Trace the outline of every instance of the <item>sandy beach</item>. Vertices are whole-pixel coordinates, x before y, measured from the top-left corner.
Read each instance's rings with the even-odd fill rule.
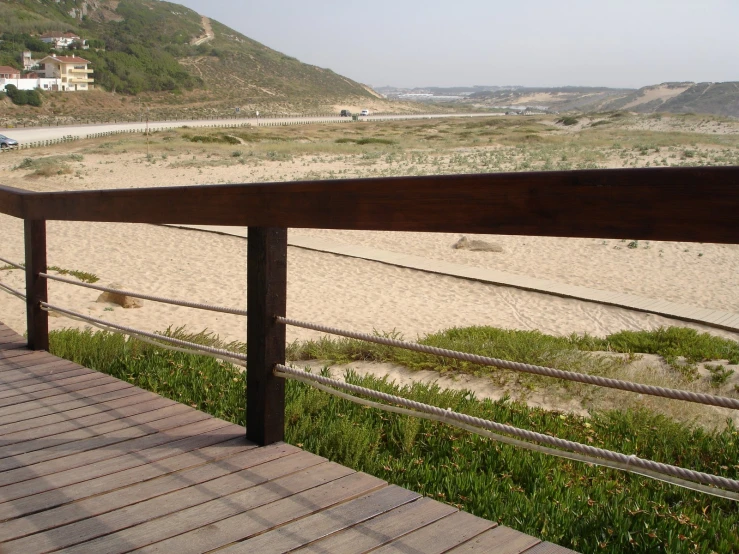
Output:
[[[290,247],[288,253],[288,317],[361,331],[398,331],[410,339],[454,326],[485,325],[563,335],[574,333],[602,336],[622,330],[654,329],[661,326],[682,325],[737,339],[732,333],[645,313],[444,276],[357,259]],[[118,284],[127,289],[156,295],[239,308],[246,307],[246,240],[242,238],[155,225],[48,222],[48,264],[97,274],[102,285]],[[673,256],[674,271],[660,271],[640,252],[623,253],[587,240],[508,237],[503,248],[524,252],[515,270],[525,275],[527,256],[533,273],[555,275],[564,282],[599,285],[604,290],[634,290],[659,298],[680,300],[702,306],[734,308],[737,295],[722,304],[722,293],[705,286],[701,295],[689,296],[691,289],[699,287],[692,258]],[[185,325],[192,331],[209,330],[228,340],[245,340],[245,318],[146,301],[141,309],[127,309],[96,301],[99,292],[56,282],[49,282],[49,303],[108,321],[152,331]],[[485,267],[516,257],[503,253],[454,251],[447,235],[295,231],[290,233],[309,233],[404,251]],[[706,253],[700,259],[715,270],[707,275],[729,287],[739,253],[721,245],[700,245]],[[13,261],[23,261],[22,222],[5,216],[0,218],[3,257]],[[4,293],[0,298],[3,321],[18,332],[25,332],[25,308],[21,301]],[[2,272],[1,281],[17,289],[24,289],[24,275],[17,269]],[[65,317],[51,318],[51,329],[83,326]],[[288,327],[289,341],[315,337],[317,333]],[[736,253],[733,266],[709,262]],[[539,258],[547,263],[534,264],[537,248],[547,248],[548,256]],[[606,266],[602,281],[595,281],[594,273]],[[666,251],[680,250],[681,245],[669,244]],[[617,279],[620,270],[632,279]]]

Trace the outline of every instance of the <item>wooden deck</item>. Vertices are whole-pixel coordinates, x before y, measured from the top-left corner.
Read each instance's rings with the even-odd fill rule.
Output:
[[[260,448],[246,440],[243,428],[44,352],[28,351],[25,340],[0,322],[0,550],[3,554],[60,551],[110,554],[136,551],[184,554],[188,552],[312,552],[316,553],[393,552],[431,554],[445,552],[559,554],[571,551],[471,515],[283,443]]]

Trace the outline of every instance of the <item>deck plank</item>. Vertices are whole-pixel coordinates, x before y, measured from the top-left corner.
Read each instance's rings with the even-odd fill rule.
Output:
[[[14,396],[23,395],[49,389],[62,390],[66,390],[66,387],[93,380],[100,380],[102,374],[99,374],[83,371],[82,372],[74,371],[75,368],[71,368],[70,372],[59,374],[56,379],[43,381],[39,379],[25,380],[6,387],[0,391],[0,400]],[[107,378],[104,382],[110,382]]]
[[[427,554],[440,554],[466,542],[491,528],[495,527],[495,523],[481,519],[464,512],[456,512],[438,521],[435,525],[417,530],[393,542],[374,551],[378,554],[420,552]]]
[[[407,534],[430,525],[439,520],[458,511],[454,507],[436,502],[428,498],[421,498],[415,501],[347,529],[331,535],[295,551],[304,554],[345,554],[366,552],[389,543]]]
[[[42,432],[38,433],[41,437],[28,439],[25,432],[18,433],[20,437],[19,442],[13,442],[11,437],[4,441],[0,440],[0,455],[2,459],[45,449],[52,445],[56,446],[66,443],[70,443],[106,434],[110,434],[118,430],[132,428],[138,424],[153,423],[159,420],[174,417],[185,417],[189,415],[193,415],[188,407],[174,402],[151,411],[145,412],[87,427],[64,430],[68,423],[62,423],[52,427],[59,427],[61,432],[45,437]]]
[[[187,411],[175,402],[159,398],[140,403],[131,404],[119,409],[91,415],[75,420],[64,421],[38,428],[26,429],[6,434],[0,437],[0,451],[10,451],[9,446],[22,442],[40,441],[45,438],[52,437],[55,442],[62,436],[69,435],[69,431],[88,432],[92,434],[105,423],[117,422],[119,425],[128,427],[132,423],[145,423],[153,417],[159,419]],[[28,451],[24,445],[18,445],[17,448],[24,453]],[[0,486],[4,482],[3,475],[9,472],[0,475]]]
[[[108,554],[118,551],[124,552],[149,544],[158,537],[166,538],[184,518],[200,512],[207,516],[209,503],[229,509],[250,503],[257,505],[268,501],[283,492],[282,486],[298,489],[311,486],[317,480],[309,481],[305,476],[312,466],[321,467],[316,474],[324,479],[341,474],[340,467],[303,451],[233,473],[123,508],[114,510],[94,518],[63,526],[39,536],[34,535],[28,538],[4,543],[5,553],[21,552],[36,545],[58,548],[64,547],[70,552],[104,552]]]
[[[7,380],[0,386],[0,392],[15,390],[22,387],[26,387],[34,385],[43,385],[47,387],[53,387],[57,382],[80,376],[92,376],[96,374],[87,369],[72,365],[68,371],[61,372],[49,375],[42,375],[22,378],[15,381]]]
[[[391,485],[363,497],[345,503],[262,534],[224,549],[220,552],[232,554],[239,553],[257,552],[264,554],[288,552],[355,525],[418,499],[420,495],[396,486]]]
[[[88,463],[93,460],[112,457],[119,454],[122,450],[132,449],[134,445],[138,446],[158,444],[172,441],[172,436],[183,437],[177,433],[187,433],[191,428],[184,429],[188,424],[201,423],[207,426],[207,418],[200,413],[186,412],[185,413],[149,423],[145,425],[120,428],[109,433],[103,434],[80,440],[73,440],[59,444],[55,443],[51,446],[0,460],[0,471],[5,471],[16,468],[53,460],[57,460],[58,464]],[[136,443],[131,439],[140,439]]]
[[[140,394],[97,404],[89,405],[65,411],[52,413],[44,415],[40,413],[35,417],[26,417],[22,419],[0,418],[0,436],[18,431],[41,427],[64,421],[77,420],[93,414],[101,414],[109,411],[144,402],[158,399],[159,397],[153,393],[140,393]]]
[[[465,554],[494,552],[497,554],[521,554],[529,551],[529,549],[539,544],[540,540],[524,534],[507,527],[499,526],[483,533],[462,545],[451,550],[448,552],[455,554]]]
[[[131,384],[116,380],[103,380],[102,384],[89,384],[72,387],[75,390],[57,391],[42,391],[38,393],[18,396],[9,399],[5,399],[5,402],[0,402],[0,410],[3,408],[8,408],[12,411],[26,408],[27,406],[21,407],[17,405],[23,404],[34,403],[38,405],[50,405],[78,398],[86,398],[90,395],[124,388],[133,387]]]
[[[172,535],[190,527],[190,531],[165,540],[158,539],[165,533],[154,521],[150,526],[157,528],[155,538],[160,541],[140,549],[140,553],[172,553],[185,554],[206,552],[258,534],[379,489],[386,487],[386,482],[363,473],[352,473],[343,477],[310,487],[302,485],[300,491],[286,488],[279,492],[280,496],[269,502],[260,501],[257,507],[239,503],[225,510],[221,505],[209,507],[206,513],[191,511],[187,514],[178,512],[176,526],[166,533]],[[232,517],[222,518],[225,513],[233,513]],[[188,516],[193,516],[193,521],[189,520]],[[187,518],[183,526],[182,518]]]
[[[141,455],[146,457],[151,463],[115,473],[61,487],[42,493],[20,499],[11,503],[0,504],[0,521],[22,517],[98,495],[102,495],[123,487],[130,487],[144,483],[144,496],[139,499],[151,498],[199,481],[189,474],[176,475],[173,488],[168,489],[165,481],[149,482],[170,472],[176,472],[188,468],[190,462],[193,467],[200,465],[199,460],[210,455],[208,450],[203,454],[197,454],[197,460],[188,454],[194,449],[220,442],[224,435],[233,439],[233,426],[215,428],[209,423],[206,429],[201,422],[190,427],[192,432],[191,436],[152,447],[151,453],[144,449]],[[121,500],[126,495],[136,497],[138,488],[116,491],[116,502]],[[220,471],[221,466],[231,467],[227,462],[219,463],[212,467]],[[247,444],[243,436],[243,428],[239,428],[240,438]],[[107,502],[111,499],[100,496],[101,502]],[[218,454],[220,449],[216,449],[214,454]],[[262,455],[269,455],[269,451]]]
[[[93,392],[84,397],[79,397],[56,404],[49,404],[34,402],[22,404],[0,409],[0,421],[10,423],[39,417],[51,414],[63,414],[68,411],[99,405],[129,397],[137,396],[146,392],[132,386],[128,386],[97,393]]]
[[[160,497],[176,492],[186,496],[190,487],[208,486],[208,482],[284,458],[290,457],[293,468],[326,461],[318,457],[310,458],[296,448],[285,444],[274,445],[264,448],[258,448],[241,437],[239,445],[246,450],[221,459],[209,460],[199,451],[173,461],[170,467],[191,466],[185,471],[179,472],[175,470],[150,480],[75,502],[44,512],[5,522],[0,530],[0,541],[11,541],[12,550],[41,544],[61,546],[69,546],[151,519],[151,512],[163,503],[153,501]],[[164,516],[169,512],[166,504],[180,497],[174,495],[166,498]],[[223,449],[210,450],[210,454],[223,454]],[[43,538],[36,535],[40,530],[44,532]],[[27,536],[26,540],[11,540]],[[100,523],[106,525],[101,531]],[[300,458],[292,458],[298,454]],[[138,512],[137,507],[143,510]]]

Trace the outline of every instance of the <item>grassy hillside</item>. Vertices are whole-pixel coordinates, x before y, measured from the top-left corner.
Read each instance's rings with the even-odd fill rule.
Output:
[[[152,97],[148,101],[181,104],[209,104],[220,106],[309,103],[316,106],[327,106],[351,98],[373,98],[373,94],[361,85],[329,70],[305,64],[294,58],[273,50],[215,21],[209,21],[193,11],[177,4],[155,0],[6,0],[0,4],[0,64],[18,66],[21,49],[31,48],[38,58],[48,51],[33,37],[48,31],[71,31],[92,42],[97,48],[79,53],[91,61],[97,86],[106,91],[133,95],[141,93],[170,93]]]

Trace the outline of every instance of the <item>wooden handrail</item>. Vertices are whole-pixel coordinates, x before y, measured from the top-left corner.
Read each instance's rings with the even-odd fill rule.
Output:
[[[739,167],[691,167],[487,174],[384,178],[255,184],[174,187],[35,193],[0,186],[0,212],[27,219],[111,222],[201,224],[269,227],[444,232],[663,240],[726,243],[739,243],[739,226],[735,225],[739,207]]]

